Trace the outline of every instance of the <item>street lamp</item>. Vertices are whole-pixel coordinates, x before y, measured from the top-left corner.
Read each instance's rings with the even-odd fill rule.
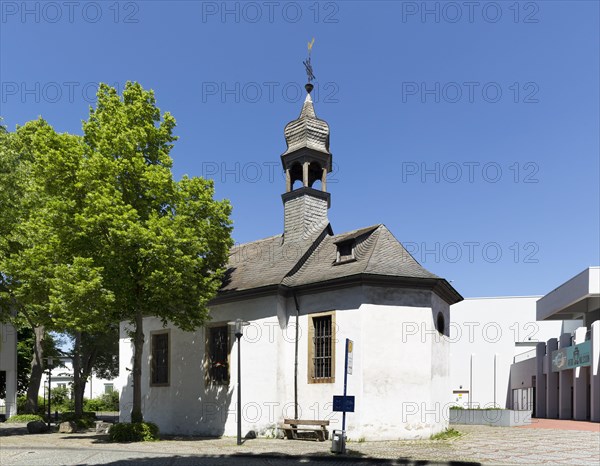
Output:
[[[234,327],[234,334],[237,339],[238,361],[238,376],[237,399],[237,445],[242,445],[241,434],[241,421],[242,423],[241,414],[241,338],[243,335],[243,327],[249,324],[249,322],[244,321],[241,319],[235,319],[237,320],[227,323]]]
[[[48,357],[44,359],[48,360],[47,361],[48,377],[48,409],[47,413],[48,417],[47,423],[49,429],[50,428],[51,420],[51,372],[53,363],[53,359],[52,357]]]

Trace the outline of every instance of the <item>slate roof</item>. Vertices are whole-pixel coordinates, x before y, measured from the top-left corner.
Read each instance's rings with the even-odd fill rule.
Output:
[[[231,251],[226,278],[220,292],[220,297],[237,293],[256,291],[275,286],[294,288],[337,281],[345,277],[382,277],[404,279],[417,283],[421,281],[429,283],[440,282],[451,294],[453,300],[459,301],[463,298],[442,278],[428,271],[419,264],[383,224],[379,224],[333,236],[330,225],[320,232],[315,232],[314,236],[304,241],[286,243],[282,234],[256,241],[235,246]],[[345,262],[337,263],[338,243],[351,239],[355,241],[354,258]]]
[[[288,154],[305,147],[329,154],[329,135],[330,131],[327,122],[316,117],[312,100],[310,94],[308,94],[302,108],[299,118],[288,123],[284,130],[284,134],[287,145],[287,150],[282,155]]]

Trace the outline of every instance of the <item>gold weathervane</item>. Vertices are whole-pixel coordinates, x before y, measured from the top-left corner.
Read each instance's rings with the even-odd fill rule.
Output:
[[[313,71],[311,63],[311,52],[315,41],[314,36],[312,40],[312,41],[308,42],[308,56],[307,60],[303,62],[304,66],[305,66],[308,79],[308,83],[311,84],[313,80],[317,79],[316,78],[313,73]]]

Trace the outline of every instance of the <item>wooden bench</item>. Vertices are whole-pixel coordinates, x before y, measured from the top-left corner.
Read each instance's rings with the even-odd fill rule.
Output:
[[[284,423],[281,427],[284,431],[287,439],[299,439],[298,432],[312,432],[316,434],[318,441],[326,441],[329,437],[329,433],[325,426],[329,426],[329,421],[317,420],[284,419]]]

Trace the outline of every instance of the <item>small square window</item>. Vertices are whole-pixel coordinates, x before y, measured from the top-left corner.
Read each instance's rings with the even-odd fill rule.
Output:
[[[338,243],[337,248],[337,263],[340,263],[355,260],[354,249],[355,244],[354,240],[344,241],[345,242]]]

